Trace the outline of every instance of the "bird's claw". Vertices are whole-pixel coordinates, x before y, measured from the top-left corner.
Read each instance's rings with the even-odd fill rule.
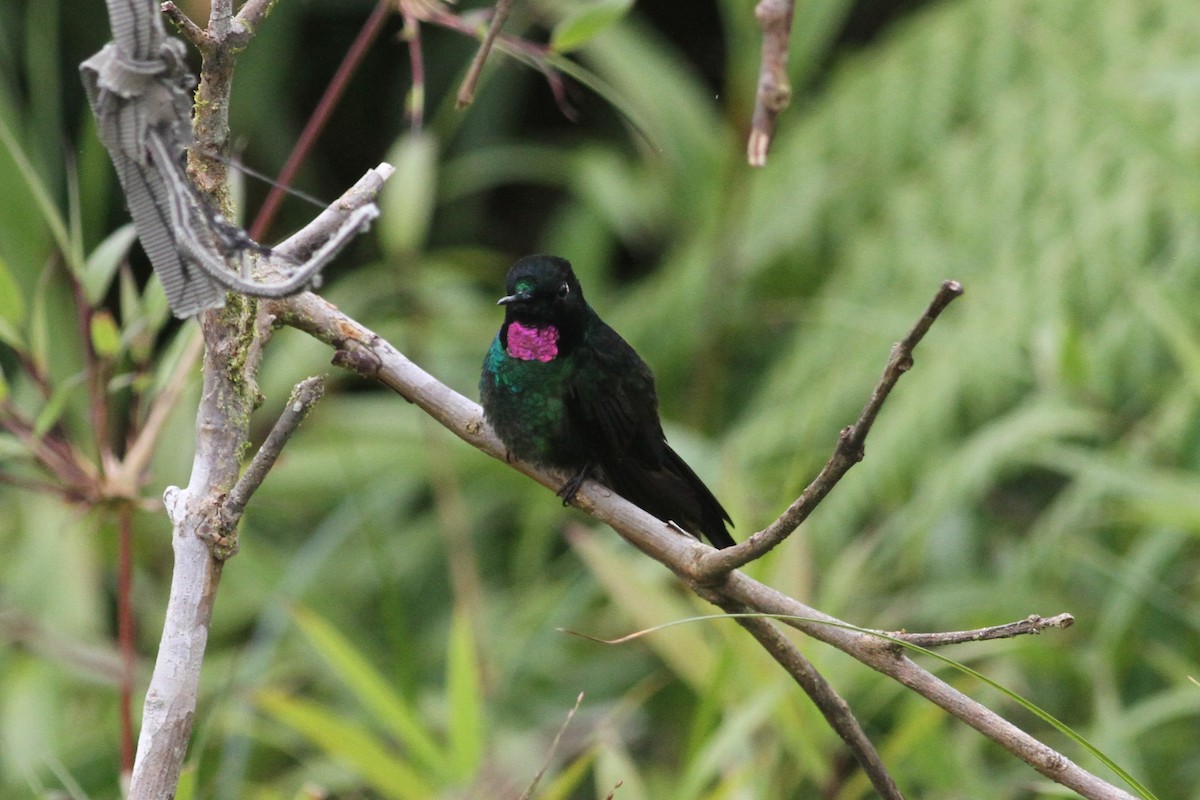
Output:
[[[588,478],[590,470],[588,468],[584,468],[567,481],[555,494],[562,499],[564,507],[570,505],[574,500],[577,493],[584,481]]]

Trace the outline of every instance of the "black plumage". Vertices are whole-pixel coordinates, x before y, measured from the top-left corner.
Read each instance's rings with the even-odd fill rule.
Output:
[[[538,255],[523,258],[512,267],[506,279],[505,320],[485,358],[480,387],[485,416],[513,456],[536,464],[567,470],[574,475],[559,492],[568,502],[584,479],[593,477],[651,514],[707,539],[719,548],[734,544],[725,524],[730,518],[711,492],[667,442],[661,426],[652,371],[631,346],[593,312],[568,261],[554,256]]]

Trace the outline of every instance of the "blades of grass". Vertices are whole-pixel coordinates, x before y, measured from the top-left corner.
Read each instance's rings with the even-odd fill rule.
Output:
[[[559,53],[565,53],[578,48],[613,25],[626,15],[632,6],[632,0],[596,0],[588,4],[576,8],[557,23],[552,31],[550,43],[552,48]]]
[[[1035,704],[970,667],[933,650],[916,645],[878,631],[862,628],[846,623],[835,623],[820,619],[782,615],[749,613],[745,614],[721,614],[694,616],[654,626],[615,640],[596,640],[612,643],[622,643],[670,628],[695,622],[719,619],[732,619],[740,617],[758,617],[785,620],[793,620],[828,625],[880,638],[914,652],[929,656],[991,687],[1022,707],[1086,750],[1117,775],[1146,800],[1157,800],[1157,796],[1075,730]]]
[[[651,800],[652,796],[635,762],[630,755],[618,741],[615,735],[598,748],[594,772],[596,781],[596,797],[626,800]]]
[[[546,786],[543,791],[536,796],[536,800],[565,800],[577,796],[576,792],[580,788],[595,760],[596,755],[594,750],[589,750],[576,758],[552,779]]]
[[[484,750],[484,702],[477,649],[470,618],[462,612],[455,612],[451,627],[447,663],[446,691],[449,718],[447,723],[450,753],[454,774],[462,780],[475,773],[481,762]]]
[[[624,96],[598,75],[573,60],[549,51],[545,56],[546,63],[589,89],[610,104],[621,116],[640,139],[653,150],[659,150],[646,117],[623,97]],[[529,59],[520,51],[509,49],[507,54],[536,69],[540,69],[541,65]],[[497,49],[504,49],[503,44],[498,40]]]
[[[582,703],[584,695],[582,691],[577,697],[576,702],[559,728],[546,753],[544,763],[534,777],[529,787],[522,794],[518,800],[529,800],[533,795],[555,756],[555,752],[568,726]]]
[[[664,617],[678,618],[690,615],[691,609],[681,602],[673,587],[665,582],[658,571],[649,573],[644,562],[631,551],[620,552],[602,542],[590,532],[581,531],[569,537],[571,544],[612,598],[638,627],[659,630],[656,626]],[[647,644],[675,674],[699,694],[703,694],[709,685],[714,665],[713,649],[702,633],[685,626],[649,640]]]
[[[181,772],[179,782],[177,785],[173,800],[194,800],[197,796],[198,770],[194,764],[186,764]]]
[[[0,118],[0,143],[8,152],[31,193],[58,248],[65,257],[69,258],[73,252],[72,242],[67,225],[47,188],[15,136],[1,115]],[[77,268],[78,264],[71,264]]]
[[[768,727],[767,722],[786,693],[795,687],[788,682],[781,680],[760,688],[748,697],[741,700],[722,720],[703,744],[696,756],[687,760],[685,771],[680,778],[678,796],[683,798],[704,797],[706,787],[718,776],[722,767],[736,761],[735,755],[745,755],[756,731]]]
[[[62,95],[62,75],[60,69],[60,46],[62,30],[61,0],[44,0],[26,6],[24,59],[30,97],[35,99],[26,106],[27,132],[40,151],[31,155],[51,185],[58,185],[63,178],[59,148],[64,145],[62,104],[59,99]],[[64,249],[63,253],[71,253],[71,249]]]
[[[333,669],[337,678],[345,684],[368,712],[372,714],[412,755],[423,767],[436,774],[447,775],[453,769],[448,756],[423,726],[418,716],[403,697],[372,667],[358,650],[329,623],[311,611],[296,605],[292,610],[292,615],[298,627],[316,651]]]
[[[1200,344],[1194,327],[1171,300],[1166,297],[1163,291],[1166,287],[1159,284],[1139,282],[1133,284],[1133,296],[1145,322],[1157,332],[1178,363],[1188,384],[1196,394],[1200,394]]]
[[[310,701],[297,699],[275,690],[262,690],[255,697],[256,704],[269,715],[314,743],[330,756],[349,767],[381,795],[396,800],[424,800],[437,795],[436,788],[420,776],[418,772],[396,753],[388,749],[378,737],[364,727],[348,721],[342,715]]]
[[[19,331],[25,320],[26,312],[23,295],[5,260],[0,256],[0,340],[16,349],[23,349],[23,337]]]
[[[110,287],[119,265],[127,255],[137,237],[136,231],[132,223],[128,223],[107,236],[87,257],[78,276],[83,287],[86,299],[93,306],[97,306],[102,302]],[[152,284],[161,282],[151,281]]]
[[[1035,704],[968,666],[935,651],[925,648],[876,632],[849,626],[844,626],[850,629],[876,636],[938,660],[959,671],[976,679],[998,691],[1086,750],[1124,781],[1145,800],[1157,800],[1156,795],[1075,730]]]
[[[68,229],[71,239],[71,249],[67,256],[67,263],[73,265],[82,265],[85,261],[83,237],[84,236],[79,177],[73,155],[67,158],[67,187]]]
[[[55,387],[49,399],[39,412],[34,422],[33,431],[34,436],[41,437],[53,427],[62,416],[77,387],[86,379],[86,373],[78,372]]]

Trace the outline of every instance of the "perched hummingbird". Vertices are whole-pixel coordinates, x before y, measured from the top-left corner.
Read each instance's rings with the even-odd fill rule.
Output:
[[[660,423],[652,372],[631,346],[600,318],[586,301],[569,261],[555,256],[533,255],[517,260],[506,277],[506,295],[497,302],[505,307],[504,321],[483,362],[480,390],[485,416],[507,448],[510,455],[533,464],[570,471],[574,475],[557,493],[569,503],[585,479],[595,478],[647,512],[708,540],[719,549],[735,544],[724,524],[730,517],[703,482],[668,445]]]

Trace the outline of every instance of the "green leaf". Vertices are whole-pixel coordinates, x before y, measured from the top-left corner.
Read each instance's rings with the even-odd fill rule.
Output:
[[[181,771],[180,778],[173,796],[173,800],[194,800],[197,796],[198,771],[196,764],[192,763],[184,766],[183,770]]]
[[[96,306],[102,302],[108,291],[118,266],[127,255],[138,235],[131,222],[119,228],[104,239],[87,258],[79,276],[86,298],[91,305]]]
[[[6,319],[0,316],[0,342],[8,345],[16,350],[25,350],[25,340],[20,330]]]
[[[33,429],[34,436],[41,437],[59,420],[77,386],[83,381],[85,376],[84,372],[79,372],[55,388],[48,401],[36,417]]]
[[[560,53],[565,53],[578,48],[623,18],[632,6],[633,0],[597,0],[579,8],[562,19],[555,27],[551,37],[551,48]]]
[[[293,618],[318,654],[334,669],[336,675],[375,718],[428,770],[441,775],[449,774],[450,766],[448,757],[405,700],[367,661],[358,650],[329,623],[311,611],[302,607],[295,607],[292,611]]]
[[[456,613],[451,627],[447,668],[447,689],[449,713],[448,731],[455,772],[458,777],[465,778],[473,774],[481,762],[484,750],[483,695],[479,672],[478,656],[470,617],[463,613]]]
[[[583,560],[597,581],[603,585],[612,600],[640,628],[652,628],[667,618],[688,617],[694,609],[681,602],[675,589],[658,571],[646,571],[643,559],[625,549],[619,549],[590,532],[580,532],[569,539],[574,550]],[[647,644],[679,678],[701,694],[709,687],[715,663],[714,648],[701,631],[688,626],[681,626],[647,640]]]
[[[424,133],[401,136],[389,151],[386,160],[395,167],[395,175],[385,184],[380,197],[381,218],[378,227],[381,244],[390,256],[401,257],[419,250],[425,242],[436,199],[438,145],[433,137]]]
[[[8,266],[4,259],[0,256],[0,320],[8,323],[15,327],[19,327],[25,319],[25,311],[23,295]]]
[[[4,120],[0,117],[0,143],[8,152],[25,182],[43,216],[44,221],[51,233],[61,253],[70,260],[73,250],[66,222],[52,198],[52,193],[45,184],[22,147]]]
[[[328,754],[353,770],[383,796],[397,800],[417,800],[437,796],[435,788],[426,781],[404,760],[385,746],[380,739],[365,728],[316,703],[291,697],[279,691],[265,690],[256,694],[256,704],[278,721],[306,737]]]
[[[161,280],[152,280],[147,283],[141,299],[141,303],[146,325],[150,331],[156,333],[162,329],[170,318],[170,309]]]
[[[104,308],[92,315],[90,323],[90,334],[93,350],[102,358],[112,359],[119,355],[122,346],[121,333],[111,313]]]

